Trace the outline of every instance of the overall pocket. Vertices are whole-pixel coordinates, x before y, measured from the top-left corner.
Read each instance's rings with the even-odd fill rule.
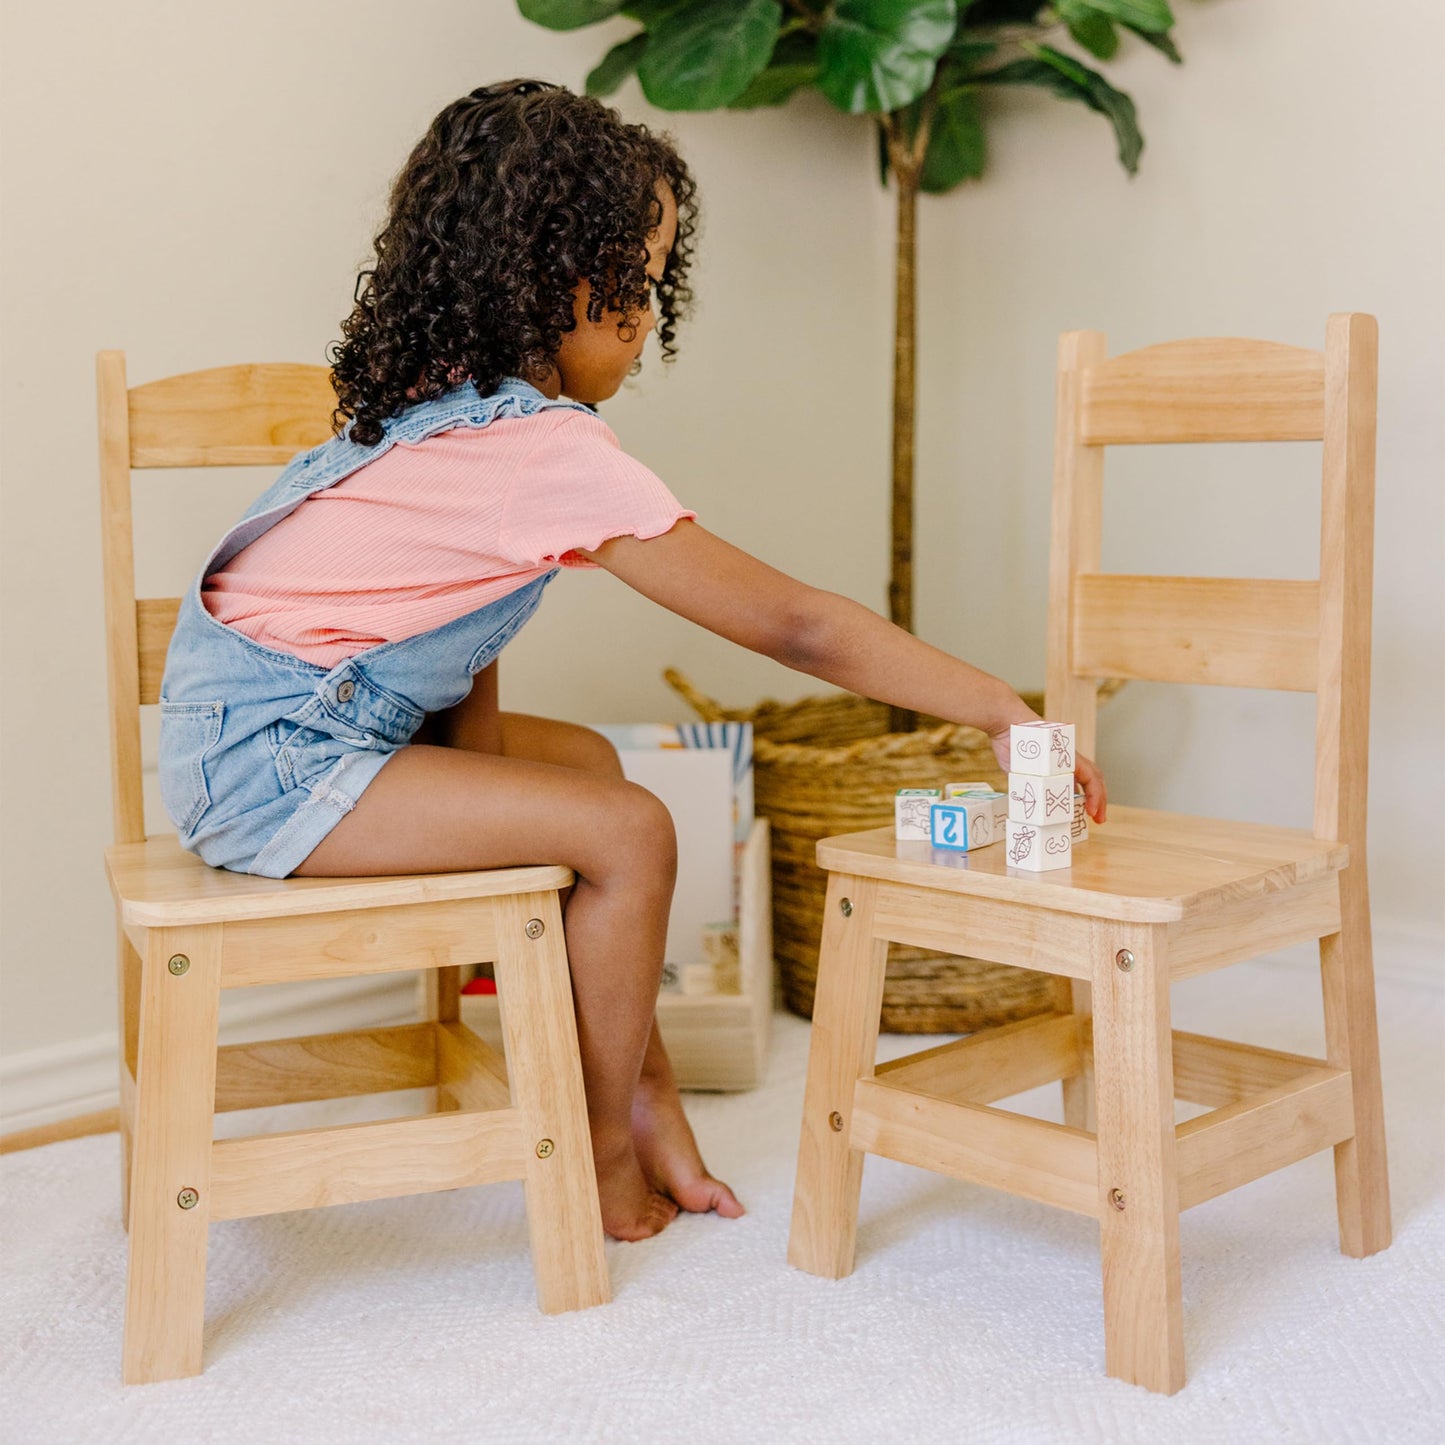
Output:
[[[224,702],[173,703],[162,700],[158,760],[158,775],[163,802],[172,823],[183,836],[192,833],[211,802],[206,772],[206,757],[220,739],[224,712]]]
[[[312,779],[329,771],[344,748],[358,745],[285,718],[266,726],[265,737],[273,758],[277,781],[282,791],[288,793],[299,787],[306,787]]]

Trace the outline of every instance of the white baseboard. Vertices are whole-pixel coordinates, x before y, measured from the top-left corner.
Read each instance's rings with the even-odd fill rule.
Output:
[[[385,1026],[415,1019],[417,999],[414,973],[254,988],[222,996],[219,1038],[223,1043],[265,1036],[278,1037]],[[117,1062],[118,1036],[113,1031],[28,1051],[0,1060],[0,1136],[45,1125],[118,1106]]]

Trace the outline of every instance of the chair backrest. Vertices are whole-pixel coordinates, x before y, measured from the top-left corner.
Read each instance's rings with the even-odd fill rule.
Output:
[[[1103,333],[1067,332],[1060,341],[1051,553],[1046,715],[1075,723],[1078,748],[1088,754],[1095,746],[1095,679],[1117,677],[1315,692],[1316,698],[1314,836],[1364,847],[1365,835],[1373,534],[1377,326],[1368,314],[1337,314],[1328,319],[1323,352],[1255,340],[1201,339],[1171,342],[1108,358]],[[1271,440],[1323,441],[1321,552],[1318,579],[1305,581],[1130,576],[1101,573],[1104,448],[1112,445]]]
[[[179,608],[178,598],[136,598],[131,483],[131,469],[282,464],[330,436],[335,399],[326,367],[289,364],[232,366],[173,376],[127,390],[124,352],[107,351],[97,354],[97,378],[103,556],[114,835],[117,843],[143,841],[144,827],[141,774],[140,707],[158,702],[166,653]]]

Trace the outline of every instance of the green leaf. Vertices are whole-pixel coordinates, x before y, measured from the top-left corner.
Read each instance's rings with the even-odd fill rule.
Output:
[[[948,81],[956,81],[968,77],[983,63],[991,59],[998,49],[997,42],[981,41],[960,36],[949,47],[939,62],[939,71],[947,73]]]
[[[984,126],[976,90],[971,86],[961,86],[942,93],[937,98],[929,140],[920,177],[920,188],[925,192],[938,193],[950,190],[964,179],[981,177],[986,163],[986,143]]]
[[[1044,88],[1063,98],[1079,101],[1109,119],[1114,128],[1121,163],[1130,174],[1136,173],[1144,142],[1137,125],[1135,108],[1129,96],[1111,86],[1103,77],[1078,61],[1046,45],[1033,48],[1036,59],[1019,60],[974,77],[975,84],[1027,85]]]
[[[1086,0],[1057,0],[1056,7],[1060,17],[1066,24],[1072,37],[1084,48],[1099,59],[1110,59],[1118,51],[1119,37],[1111,19]]]
[[[1032,21],[1039,11],[1045,8],[1043,0],[975,0],[967,9],[966,19],[969,26],[1022,23]]]
[[[954,39],[957,17],[956,0],[835,0],[819,35],[818,57],[822,68],[816,84],[836,107],[848,113],[888,112],[900,109],[922,95],[932,81],[938,60]]]
[[[1169,34],[1164,32],[1153,32],[1141,30],[1129,24],[1127,28],[1148,44],[1163,54],[1174,64],[1182,64],[1183,58]]]
[[[1087,0],[1088,7],[1120,21],[1131,29],[1145,33],[1161,33],[1169,30],[1175,22],[1167,0]],[[1062,16],[1064,7],[1061,3],[1058,7]]]
[[[596,97],[609,96],[634,73],[647,48],[649,37],[645,30],[612,47],[586,78],[585,87],[586,94]]]
[[[619,13],[624,16],[639,21],[650,29],[656,27],[661,21],[677,11],[688,7],[694,0],[632,0],[620,6]]]
[[[733,110],[782,105],[799,89],[814,82],[819,74],[815,38],[803,33],[780,35],[767,66],[729,106]]]
[[[783,17],[778,0],[695,0],[690,4],[668,13],[650,30],[648,47],[637,72],[647,99],[664,110],[701,111],[717,108],[737,98],[768,63]]]
[[[519,9],[524,18],[554,30],[570,30],[591,24],[610,17],[619,10],[623,0],[518,0]]]

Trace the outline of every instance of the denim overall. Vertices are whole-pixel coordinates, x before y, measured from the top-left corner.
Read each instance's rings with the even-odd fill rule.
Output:
[[[210,616],[201,600],[202,581],[314,494],[342,481],[399,443],[413,444],[458,426],[483,428],[499,417],[524,417],[551,408],[590,409],[571,401],[551,400],[526,383],[510,377],[484,398],[469,381],[386,422],[380,442],[364,448],[342,436],[297,456],[212,552],[182,602],[162,682],[159,775],[163,801],[183,845],[210,865],[280,879],[297,867],[348,811],[388,759],[412,737],[428,713],[450,708],[469,694],[475,674],[490,664],[534,612],[555,568],[499,600],[420,635],[369,648],[327,670],[254,641]]]

